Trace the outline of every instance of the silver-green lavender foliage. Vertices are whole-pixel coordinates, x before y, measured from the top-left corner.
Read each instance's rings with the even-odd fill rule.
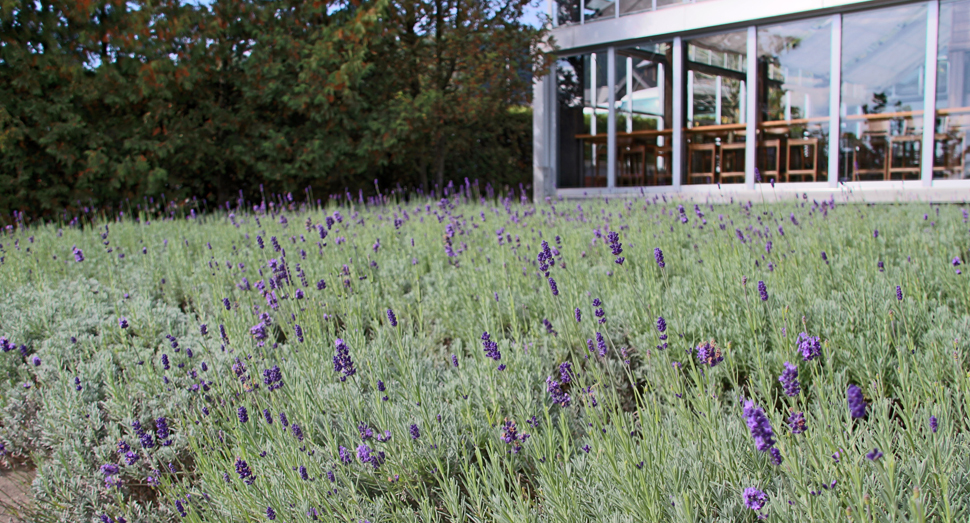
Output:
[[[17,227],[0,237],[0,335],[9,340],[0,358],[0,440],[8,457],[30,457],[39,469],[33,486],[38,520],[65,521],[279,521],[754,521],[966,521],[970,516],[970,448],[968,444],[970,284],[957,263],[967,260],[970,232],[961,208],[910,204],[873,207],[841,201],[679,206],[658,197],[534,206],[510,200],[485,201],[457,196],[447,201],[322,208],[294,204],[268,212],[82,221],[84,226]],[[865,416],[853,418],[845,392],[854,383],[863,393]],[[820,340],[803,356],[800,333]],[[335,371],[338,338],[347,348]]]

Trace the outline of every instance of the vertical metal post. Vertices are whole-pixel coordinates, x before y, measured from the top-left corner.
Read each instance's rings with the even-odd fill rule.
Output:
[[[757,78],[758,74],[757,47],[757,26],[749,26],[747,34],[747,80],[746,85],[747,89],[746,116],[745,169],[745,184],[748,189],[754,189],[757,146],[757,124],[758,100],[757,96],[758,86]]]
[[[631,57],[626,57],[626,96],[628,103],[626,114],[626,124],[625,129],[628,133],[633,131],[633,61]],[[662,93],[662,77],[661,80],[658,84],[659,88]],[[663,107],[662,101],[660,107]]]
[[[582,26],[585,22],[585,0],[580,0],[580,23]]]
[[[620,0],[614,0],[615,16],[617,19],[620,15]]]
[[[839,160],[841,137],[841,63],[842,14],[836,14],[831,16],[830,82],[828,156],[828,187],[833,188],[838,187],[839,173]]]
[[[607,51],[607,78],[608,96],[607,143],[607,184],[609,189],[615,188],[615,172],[617,151],[616,148],[616,123],[615,90],[616,76],[615,55],[615,47],[610,46]]]
[[[939,17],[939,0],[930,0],[927,4],[927,27],[925,79],[923,122],[923,131],[921,151],[921,177],[922,185],[927,187],[932,185],[935,155],[936,105]]]
[[[675,36],[673,40],[672,65],[672,164],[672,184],[675,191],[679,191],[682,184],[684,165],[684,151],[685,147],[683,131],[684,119],[684,69],[683,43],[681,36]]]

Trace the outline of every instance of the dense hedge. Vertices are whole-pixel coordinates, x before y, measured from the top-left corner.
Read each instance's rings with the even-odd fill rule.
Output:
[[[92,2],[4,0],[0,16],[0,214],[26,210],[28,215],[52,214],[65,207],[107,206],[165,194],[167,200],[197,197],[214,204],[263,191],[298,193],[310,187],[317,197],[380,186],[425,187],[476,177],[497,186],[519,183],[529,176],[531,160],[531,116],[527,108],[533,70],[542,65],[535,45],[545,34],[519,22],[525,0],[497,6],[486,0],[394,4],[386,0],[343,2],[220,0],[201,8],[175,0],[145,1],[96,0]]]

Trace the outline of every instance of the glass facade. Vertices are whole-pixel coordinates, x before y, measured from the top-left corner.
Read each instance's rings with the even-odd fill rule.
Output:
[[[823,18],[758,28],[758,56],[759,78],[764,85],[759,91],[759,110],[761,122],[758,128],[757,167],[763,181],[824,181],[828,179],[828,150],[832,23],[830,18]]]
[[[556,64],[557,91],[558,163],[558,187],[607,187],[607,148],[609,104],[609,88],[607,84],[607,53],[599,52],[560,58]]]
[[[839,181],[920,179],[920,173],[925,71],[927,11],[924,3],[847,14],[843,17],[841,108],[842,117],[839,156]]]
[[[970,70],[970,0],[941,2],[939,22],[936,103],[937,110],[934,149],[934,170],[933,175],[935,179],[967,179],[970,175],[967,169],[967,144],[966,133],[970,124],[970,80],[967,76]]]
[[[747,31],[740,31],[692,39],[686,43],[686,109],[685,122],[687,149],[687,169],[684,184],[743,183],[745,179],[746,103],[746,79],[748,63],[746,53]]]
[[[672,184],[671,157],[672,151],[671,142],[672,81],[670,65],[672,61],[672,47],[668,42],[616,49],[615,99],[617,163],[615,173],[617,186],[637,186],[668,185]]]
[[[949,180],[970,180],[967,133],[970,128],[970,0],[942,0],[935,2],[912,2],[799,19],[796,12],[788,22],[750,26],[728,32],[606,46],[586,54],[559,58],[557,69],[556,161],[558,188],[670,186],[808,182],[836,187],[839,182],[850,183]],[[577,4],[558,3],[560,20],[568,10],[578,23],[614,15],[656,9],[681,0],[604,0],[600,3],[583,1]]]

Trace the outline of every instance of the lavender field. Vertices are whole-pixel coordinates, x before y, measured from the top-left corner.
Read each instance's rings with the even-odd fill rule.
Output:
[[[16,219],[0,236],[0,460],[36,465],[30,521],[110,522],[217,521],[463,522],[704,521],[967,521],[970,517],[970,281],[961,271],[970,254],[968,207],[913,204],[869,206],[846,196],[767,205],[759,201],[714,205],[648,196],[618,200],[530,202],[517,193],[499,197],[469,184],[440,199],[344,199],[323,206],[284,195],[207,211],[181,203],[126,205],[124,213],[93,210],[46,224]]]

